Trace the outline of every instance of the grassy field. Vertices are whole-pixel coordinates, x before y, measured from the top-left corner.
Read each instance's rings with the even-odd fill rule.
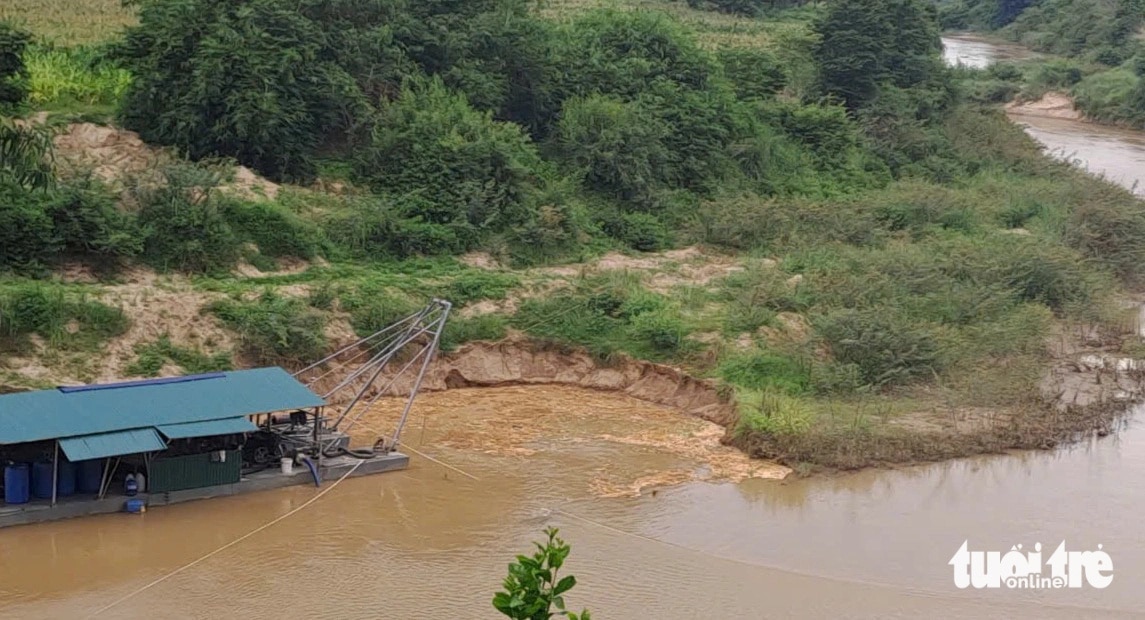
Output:
[[[9,20],[24,26],[36,35],[57,44],[80,45],[105,42],[112,39],[126,27],[136,22],[132,9],[123,7],[120,0],[5,0],[0,6],[0,20]]]

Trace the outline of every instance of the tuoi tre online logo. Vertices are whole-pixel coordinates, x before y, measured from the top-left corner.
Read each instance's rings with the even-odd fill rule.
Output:
[[[1106,588],[1112,581],[1113,564],[1110,555],[1102,550],[1103,545],[1097,544],[1097,551],[1067,551],[1065,541],[1061,542],[1048,558],[1043,559],[1041,542],[1036,543],[1032,550],[1023,552],[1021,544],[1014,545],[1006,554],[996,551],[969,551],[967,539],[956,552],[949,562],[953,569],[954,584],[960,589],[973,588],[1045,589],[1080,588],[1086,585],[1099,589]]]

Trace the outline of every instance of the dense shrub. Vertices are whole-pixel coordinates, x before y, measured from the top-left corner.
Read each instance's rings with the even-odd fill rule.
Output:
[[[273,257],[287,256],[303,258],[311,258],[317,254],[322,244],[321,230],[314,224],[303,219],[279,203],[271,201],[245,201],[234,199],[227,199],[219,201],[223,216],[238,238],[256,244],[261,255]]]
[[[197,272],[224,270],[233,266],[238,259],[240,242],[234,233],[221,206],[222,199],[217,192],[219,176],[211,170],[191,165],[173,165],[163,171],[164,183],[155,186],[141,185],[133,189],[134,197],[139,206],[139,220],[144,232],[144,255],[151,262],[161,268]]]
[[[665,143],[670,127],[636,103],[627,103],[612,97],[596,95],[585,98],[574,98],[564,104],[556,138],[557,151],[571,168],[577,170],[589,188],[611,194],[623,200],[648,203],[653,192],[664,180],[665,171],[671,156]]]
[[[24,63],[23,55],[31,39],[31,34],[6,22],[0,22],[0,113],[22,103],[27,93],[27,70]]]
[[[314,172],[313,153],[326,137],[346,127],[351,119],[360,117],[364,99],[350,74],[332,59],[321,24],[310,18],[305,11],[273,0],[254,0],[238,3],[210,0],[144,1],[139,3],[139,25],[128,30],[122,49],[122,61],[136,78],[128,89],[122,109],[123,123],[150,142],[175,146],[194,158],[226,154],[272,178],[305,178]]]
[[[110,258],[127,258],[135,256],[142,251],[143,243],[142,235],[135,217],[120,210],[116,203],[116,196],[103,184],[91,177],[81,177],[61,184],[47,195],[44,205],[45,211],[52,220],[54,232],[64,252],[74,256],[88,256]]]
[[[625,100],[633,98],[657,82],[671,82],[685,89],[704,90],[718,71],[718,65],[710,55],[699,48],[693,36],[665,14],[645,11],[593,10],[579,18],[566,28],[558,53],[558,66],[562,68],[560,98],[598,94],[613,95]]]
[[[816,330],[830,349],[832,357],[837,362],[856,365],[864,384],[879,387],[886,385],[904,383],[917,378],[932,376],[942,369],[937,342],[933,334],[924,328],[899,316],[893,309],[884,307],[861,311],[855,310],[837,310],[820,317],[815,323]]]
[[[879,95],[884,85],[905,88],[919,87],[942,77],[946,71],[942,64],[941,54],[942,46],[933,6],[917,0],[843,0],[829,5],[826,14],[813,26],[822,39],[814,53],[820,66],[821,85],[824,92],[837,97],[853,110],[865,106]]]
[[[18,340],[28,335],[35,334],[51,341],[55,346],[76,348],[97,343],[108,338],[121,334],[127,329],[129,322],[122,310],[88,298],[62,286],[40,283],[27,283],[0,287],[0,337]]]
[[[400,203],[402,217],[419,218],[427,224],[468,228],[477,234],[506,229],[530,220],[530,200],[540,159],[528,137],[518,126],[493,120],[490,113],[477,111],[470,107],[463,96],[449,92],[439,79],[408,86],[397,99],[383,106],[374,126],[370,142],[361,152],[356,165],[359,175],[379,190],[410,198]]]
[[[29,192],[24,188],[13,183],[0,183],[0,267],[11,269],[30,269],[39,267],[53,259],[56,253],[62,248],[62,244],[53,227],[52,219],[44,209],[44,196]]]
[[[791,395],[798,395],[808,392],[812,385],[812,375],[810,365],[807,361],[772,352],[758,351],[752,353],[730,356],[720,362],[718,373],[725,381],[740,387],[756,390],[778,390]]]
[[[261,363],[306,363],[318,360],[326,350],[325,325],[325,315],[308,307],[302,300],[280,296],[268,291],[252,301],[222,300],[214,303],[208,308],[227,325],[238,333],[245,353]]]
[[[717,57],[724,70],[725,75],[733,85],[737,96],[743,100],[767,98],[783,90],[788,78],[785,71],[774,54],[767,50],[748,48],[730,47],[719,50]]]

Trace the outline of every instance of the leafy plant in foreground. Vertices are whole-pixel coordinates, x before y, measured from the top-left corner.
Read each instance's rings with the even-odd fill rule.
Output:
[[[590,620],[590,611],[584,610],[579,614],[566,611],[563,595],[576,585],[576,578],[570,574],[558,580],[558,572],[571,550],[570,546],[557,536],[559,529],[549,527],[545,530],[548,540],[546,544],[535,543],[537,550],[532,557],[517,556],[517,561],[509,565],[509,573],[504,582],[505,591],[496,593],[493,600],[493,606],[504,615],[515,620],[545,620],[558,616],[566,617],[572,620]]]

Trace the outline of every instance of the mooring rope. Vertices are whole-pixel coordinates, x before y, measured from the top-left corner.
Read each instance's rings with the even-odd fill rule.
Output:
[[[310,505],[331,491],[354,472],[354,471],[366,461],[359,461],[332,484],[315,495],[301,505],[242,536],[158,578],[86,616],[86,618],[93,618],[127,601],[174,576],[236,545],[241,542],[297,513]]]
[[[410,446],[407,444],[399,442],[399,444],[403,449],[407,449],[421,457],[456,472],[473,480],[479,482],[480,479],[460,469],[423,453]]]

